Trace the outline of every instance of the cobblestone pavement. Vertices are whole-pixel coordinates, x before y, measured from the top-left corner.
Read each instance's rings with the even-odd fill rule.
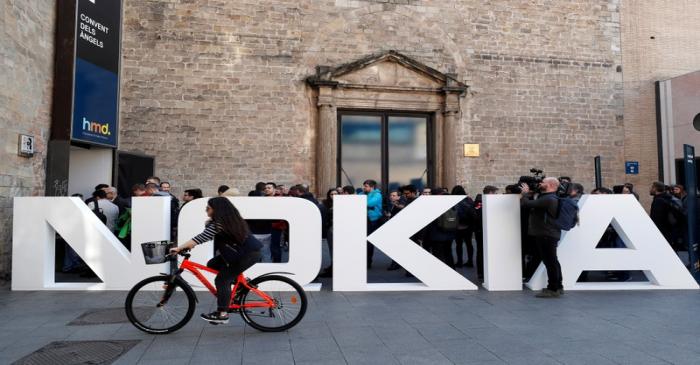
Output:
[[[494,293],[483,290],[469,292],[335,293],[329,290],[330,280],[322,279],[325,284],[321,292],[309,293],[310,304],[306,317],[298,326],[285,333],[262,333],[244,325],[240,318],[234,317],[227,326],[211,326],[195,316],[186,327],[170,335],[154,336],[142,333],[128,323],[74,326],[68,324],[89,310],[122,307],[126,292],[11,292],[8,287],[0,288],[0,364],[11,363],[54,341],[93,340],[141,340],[136,346],[117,359],[116,364],[246,364],[253,363],[276,364],[613,364],[700,364],[700,323],[696,314],[700,305],[700,293],[695,291],[569,292],[560,299],[535,299],[532,291]],[[388,261],[384,257],[376,262],[370,274],[374,281],[387,279],[404,280],[402,271],[385,271]],[[214,300],[206,293],[197,293],[200,300],[196,314],[214,309]],[[472,269],[461,269],[469,277],[473,275]]]

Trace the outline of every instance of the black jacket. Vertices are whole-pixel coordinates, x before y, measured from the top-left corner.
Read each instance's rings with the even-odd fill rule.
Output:
[[[673,231],[673,227],[670,222],[669,216],[671,213],[672,196],[667,193],[662,193],[654,196],[651,206],[650,217],[665,238],[669,240]]]
[[[118,196],[111,202],[114,203],[119,209],[119,214],[122,215],[126,210],[126,208],[130,208],[131,204],[130,200],[124,198],[119,196]]]
[[[243,242],[237,243],[224,232],[220,232],[215,235],[214,242],[215,251],[221,255],[228,264],[237,262],[242,258],[247,256],[256,251],[260,251],[263,246],[260,241],[255,238],[252,234],[249,234]]]
[[[433,242],[444,242],[448,241],[450,242],[455,239],[456,235],[456,231],[446,231],[438,226],[438,218],[429,224],[425,229],[425,234],[424,239]]]
[[[531,200],[526,197],[521,197],[521,207],[530,209],[528,228],[528,235],[536,237],[548,237],[557,239],[561,239],[561,231],[558,227],[554,225],[554,220],[557,214],[558,204],[558,200],[555,193],[541,193],[535,200]]]

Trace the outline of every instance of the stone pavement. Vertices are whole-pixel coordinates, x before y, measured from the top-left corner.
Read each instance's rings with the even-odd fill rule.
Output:
[[[327,290],[331,283],[325,279],[325,291],[309,293],[310,303],[306,316],[298,326],[285,333],[262,333],[248,327],[237,316],[226,326],[212,326],[197,318],[198,313],[210,311],[215,301],[205,292],[197,293],[200,300],[195,316],[186,327],[172,334],[157,336],[144,334],[128,323],[74,326],[66,325],[90,309],[122,308],[126,292],[11,292],[8,287],[0,288],[0,364],[11,363],[54,341],[93,340],[140,340],[137,345],[116,360],[118,364],[415,364],[700,364],[700,323],[696,314],[700,305],[700,293],[695,291],[569,292],[560,299],[535,299],[531,291],[496,293],[486,291],[464,292],[336,293]],[[404,277],[402,272],[386,272],[387,260],[378,260],[370,274],[376,277]],[[473,275],[471,268],[464,274]]]

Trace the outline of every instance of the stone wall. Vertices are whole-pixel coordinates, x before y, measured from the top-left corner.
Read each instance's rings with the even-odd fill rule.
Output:
[[[475,193],[485,184],[506,185],[537,166],[550,175],[569,175],[589,188],[593,185],[593,157],[601,154],[606,183],[621,182],[624,144],[619,0],[538,2],[504,1],[369,1],[347,0],[325,1],[223,1],[205,0],[182,2],[125,0],[120,149],[156,155],[157,174],[173,183],[176,188],[201,187],[209,195],[223,182],[247,191],[256,181],[314,182],[315,97],[303,80],[319,65],[335,66],[388,50],[395,50],[442,72],[455,73],[471,88],[463,102],[459,138],[453,152],[459,155],[457,179]],[[462,143],[481,143],[482,157],[470,159],[461,157]]]
[[[0,86],[0,150],[0,281],[8,279],[11,269],[12,210],[13,205],[12,198],[16,196],[43,195],[44,187],[46,147],[49,130],[51,107],[55,21],[55,1],[0,1]],[[30,158],[17,156],[19,133],[35,135],[36,144],[36,154]]]
[[[639,161],[640,165],[640,175],[627,175],[628,180],[636,185],[646,208],[650,205],[649,188],[651,182],[659,179],[658,168],[655,88],[655,82],[700,70],[700,25],[694,15],[700,14],[700,1],[644,1],[622,0],[621,32],[624,74],[625,159]],[[667,180],[668,185],[676,182]]]

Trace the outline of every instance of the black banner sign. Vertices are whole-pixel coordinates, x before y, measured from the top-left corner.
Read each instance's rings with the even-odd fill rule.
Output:
[[[97,66],[117,74],[119,66],[121,8],[121,0],[78,0],[76,27],[76,56]]]

